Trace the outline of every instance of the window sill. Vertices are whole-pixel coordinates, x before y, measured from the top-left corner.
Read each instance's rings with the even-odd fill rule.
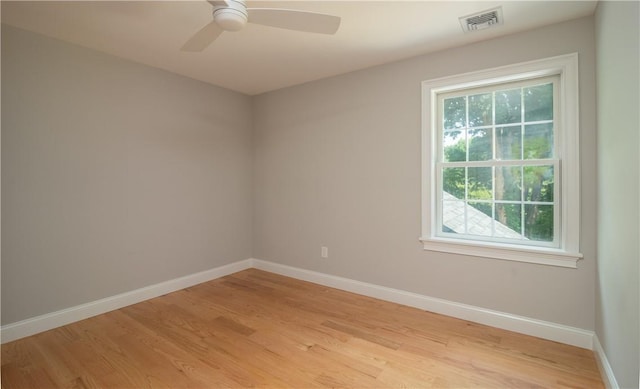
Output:
[[[506,244],[487,243],[474,241],[475,242],[462,242],[457,240],[442,238],[420,238],[425,250],[481,257],[494,259],[507,260],[571,268],[577,268],[577,261],[583,257],[581,253],[575,253],[557,249],[530,247],[524,247]]]

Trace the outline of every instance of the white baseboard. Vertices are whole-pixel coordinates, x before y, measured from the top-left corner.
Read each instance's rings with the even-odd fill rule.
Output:
[[[533,336],[592,350],[594,332],[577,328],[540,320],[515,315],[413,293],[326,274],[261,260],[253,259],[253,267],[259,269],[343,290],[421,309],[432,312]]]
[[[620,388],[616,380],[611,366],[601,345],[597,336],[597,334],[594,338],[594,344],[593,349],[596,359],[604,384],[607,389],[620,389]]]
[[[0,338],[2,344],[78,321],[153,298],[240,271],[247,269],[252,267],[252,259],[247,259],[226,265],[142,288],[73,307],[31,318],[21,321],[5,325],[0,328]]]
[[[593,350],[594,332],[572,327],[449,301],[391,288],[284,265],[257,259],[247,259],[216,268],[88,303],[6,325],[0,328],[0,340],[4,343],[19,339],[130,305],[253,267],[259,269],[367,296],[418,308],[428,311],[529,335]]]

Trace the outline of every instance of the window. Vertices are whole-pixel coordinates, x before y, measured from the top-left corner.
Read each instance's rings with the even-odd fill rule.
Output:
[[[579,186],[577,54],[564,56],[423,82],[423,233],[421,238],[425,249],[501,259],[515,260],[575,268],[579,257]]]

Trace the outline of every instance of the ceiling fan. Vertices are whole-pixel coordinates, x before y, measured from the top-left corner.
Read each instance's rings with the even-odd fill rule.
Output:
[[[197,52],[202,51],[206,48],[224,31],[240,31],[247,23],[251,23],[299,31],[324,34],[335,34],[340,24],[341,19],[336,16],[306,11],[274,8],[247,8],[244,0],[207,0],[213,7],[213,20],[193,35],[182,47],[181,51]]]

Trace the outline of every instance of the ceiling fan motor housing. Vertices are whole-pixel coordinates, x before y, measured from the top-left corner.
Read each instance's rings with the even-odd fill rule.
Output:
[[[213,12],[213,17],[216,23],[225,31],[240,31],[246,24],[248,19],[248,15],[244,1],[230,0],[226,0],[227,6],[215,6]]]

